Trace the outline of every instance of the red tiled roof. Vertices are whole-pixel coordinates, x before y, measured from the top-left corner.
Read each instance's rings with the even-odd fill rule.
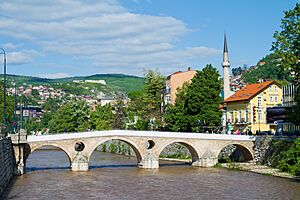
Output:
[[[274,81],[266,81],[266,82],[251,84],[247,85],[238,91],[234,94],[229,97],[224,101],[225,103],[237,101],[243,101],[252,99],[255,96],[266,88],[276,82]]]

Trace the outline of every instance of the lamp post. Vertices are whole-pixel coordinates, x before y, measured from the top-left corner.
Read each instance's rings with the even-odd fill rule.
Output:
[[[6,53],[4,49],[2,48],[0,48],[1,51],[2,49],[2,53],[0,54],[3,54],[4,70],[4,75],[3,73],[4,79],[4,99],[3,114],[3,121],[4,131],[6,131],[5,128],[6,130]],[[6,132],[4,133],[6,136]]]
[[[16,81],[14,81],[13,85],[14,83],[14,108],[13,123],[13,128],[15,134],[17,131],[17,126],[16,111],[17,99],[16,95],[17,95],[16,85]]]

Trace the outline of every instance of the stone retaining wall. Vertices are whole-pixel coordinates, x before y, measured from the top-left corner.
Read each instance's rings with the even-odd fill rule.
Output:
[[[254,159],[255,163],[260,164],[269,165],[267,166],[272,166],[272,164],[274,157],[279,156],[280,152],[287,149],[293,142],[293,141],[297,139],[297,137],[288,137],[284,136],[280,137],[276,136],[257,136],[255,142],[255,146]],[[281,141],[281,145],[276,144],[276,141]]]
[[[0,198],[6,187],[7,187],[13,176],[14,163],[14,159],[12,145],[10,138],[0,139]]]

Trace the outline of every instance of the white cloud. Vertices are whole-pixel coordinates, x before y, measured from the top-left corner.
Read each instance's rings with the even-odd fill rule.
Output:
[[[10,65],[19,65],[27,63],[33,62],[35,56],[40,55],[37,51],[33,50],[25,50],[23,51],[16,51],[7,53],[7,64]]]
[[[67,73],[52,73],[54,74],[49,73],[47,74],[39,74],[35,75],[38,77],[45,78],[53,79],[60,78],[70,77],[71,76]]]
[[[0,4],[0,34],[16,38],[30,42],[47,52],[62,54],[74,59],[86,59],[95,65],[95,72],[100,67],[110,67],[115,69],[140,67],[149,68],[155,66],[159,67],[170,66],[188,65],[190,60],[213,56],[219,54],[219,50],[202,46],[188,47],[181,49],[176,48],[174,42],[180,39],[189,31],[185,24],[181,21],[172,17],[164,16],[157,16],[133,13],[124,8],[117,0],[103,0],[96,3],[89,1],[53,0],[44,1],[34,0],[23,1],[21,0],[11,0],[11,1]],[[23,55],[23,61],[32,61],[30,58]],[[20,54],[18,59],[22,60],[22,56]]]
[[[13,50],[19,47],[19,45],[17,45],[10,43],[6,43],[2,45],[1,44],[2,48],[4,48],[6,50]]]

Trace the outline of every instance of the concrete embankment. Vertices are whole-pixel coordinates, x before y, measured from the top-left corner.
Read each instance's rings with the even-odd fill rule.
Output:
[[[0,139],[0,197],[12,179],[13,178],[14,160],[12,145],[10,138]]]

